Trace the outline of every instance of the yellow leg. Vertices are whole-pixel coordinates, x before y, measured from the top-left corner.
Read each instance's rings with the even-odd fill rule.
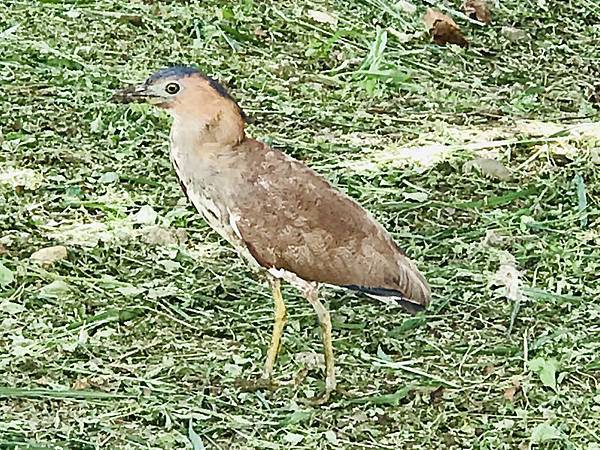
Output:
[[[270,379],[275,361],[280,348],[282,332],[286,321],[286,308],[281,293],[279,279],[273,279],[271,282],[274,302],[275,312],[274,322],[271,343],[267,353],[267,359],[265,364],[263,377],[266,379]]]
[[[324,350],[324,356],[326,368],[325,391],[319,402],[320,403],[324,403],[329,399],[330,393],[336,389],[336,382],[332,339],[332,327],[329,313],[319,299],[316,288],[306,293],[307,300],[311,303],[317,314],[322,334],[322,338]]]

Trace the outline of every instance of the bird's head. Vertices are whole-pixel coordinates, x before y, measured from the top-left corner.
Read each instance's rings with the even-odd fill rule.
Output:
[[[160,70],[151,75],[144,83],[128,87],[116,92],[112,100],[122,103],[145,102],[167,110],[175,119],[184,122],[192,121],[196,123],[217,126],[221,123],[229,123],[228,129],[232,126],[243,129],[247,116],[225,89],[215,80],[203,74],[196,68],[189,66],[176,66]]]

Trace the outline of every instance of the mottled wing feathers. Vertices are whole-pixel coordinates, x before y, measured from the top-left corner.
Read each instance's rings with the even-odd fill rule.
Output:
[[[250,253],[264,267],[288,270],[305,280],[355,288],[366,292],[377,291],[396,294],[380,296],[401,298],[422,306],[429,304],[430,291],[426,281],[413,264],[400,250],[385,230],[357,203],[333,187],[325,180],[305,165],[282,153],[254,140],[244,140],[236,150],[243,166],[242,181],[236,193],[237,226]]]

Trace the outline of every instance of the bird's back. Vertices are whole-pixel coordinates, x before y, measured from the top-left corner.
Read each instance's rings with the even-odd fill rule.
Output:
[[[406,300],[417,306],[426,306],[430,300],[430,291],[426,281],[412,262],[407,258],[380,224],[365,210],[353,200],[332,186],[327,181],[305,165],[283,153],[255,140],[246,139],[234,149],[230,166],[240,168],[239,176],[233,176],[235,185],[227,204],[236,221],[237,229],[250,253],[262,267],[286,270],[305,280],[347,287],[378,297],[393,297]]]

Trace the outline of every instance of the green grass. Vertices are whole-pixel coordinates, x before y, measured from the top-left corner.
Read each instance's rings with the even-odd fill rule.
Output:
[[[419,20],[429,2],[415,2],[418,12],[410,15],[386,0],[310,2],[166,2],[6,1],[0,16],[0,449],[190,448],[189,421],[207,449],[442,449],[600,449],[600,282],[599,197],[600,126],[591,95],[597,82],[597,31],[600,9],[596,2],[502,1],[489,28],[455,18],[472,44],[469,50],[432,46]],[[242,381],[259,376],[270,337],[273,310],[268,288],[249,271],[183,199],[167,156],[168,117],[148,107],[112,105],[108,100],[113,90],[174,62],[193,63],[223,81],[255,121],[248,133],[307,162],[371,210],[426,273],[435,291],[432,308],[416,317],[344,292],[323,290],[332,313],[339,383],[346,392],[324,407],[307,406],[300,401],[323,388],[322,374],[314,361],[321,348],[317,321],[309,305],[287,286],[284,291],[290,316],[275,378],[296,381],[275,391],[247,392]],[[512,173],[502,182],[462,167],[475,157],[497,157]],[[65,244],[68,258],[43,268],[28,258],[38,248]],[[157,214],[156,225],[134,223],[134,213],[149,205]],[[338,18],[337,27],[310,19],[308,9],[326,10]],[[526,39],[508,42],[503,27],[524,29]],[[517,273],[519,280],[510,293],[502,284]],[[426,160],[424,165],[405,158],[406,154]],[[456,12],[461,1],[446,4]],[[403,44],[399,32],[413,37]]]

